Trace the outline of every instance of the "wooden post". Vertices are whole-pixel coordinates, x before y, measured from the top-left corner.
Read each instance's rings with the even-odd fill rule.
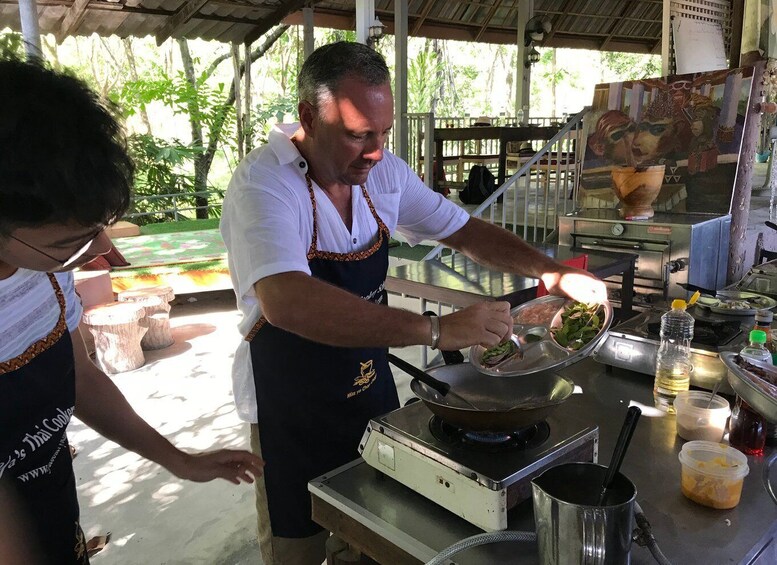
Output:
[[[746,238],[749,214],[753,171],[761,116],[758,110],[760,102],[761,84],[765,65],[765,61],[760,61],[755,64],[753,71],[751,91],[749,102],[745,117],[742,142],[732,199],[730,240],[727,275],[727,284],[731,284],[741,279],[750,266],[745,264],[746,251]]]

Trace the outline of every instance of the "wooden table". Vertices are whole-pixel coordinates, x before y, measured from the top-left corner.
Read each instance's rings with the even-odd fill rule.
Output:
[[[433,189],[437,191],[444,174],[444,164],[443,145],[445,141],[499,140],[497,185],[501,186],[504,182],[506,177],[507,147],[508,142],[517,141],[548,140],[558,133],[560,128],[544,126],[529,125],[516,127],[500,126],[480,126],[453,128],[434,128],[435,156],[434,162],[436,169]],[[477,158],[477,155],[460,155],[456,157],[466,157]]]
[[[538,279],[494,271],[480,265],[462,254],[458,253],[436,261],[421,261],[389,269],[386,284],[387,291],[418,297],[459,307],[465,307],[484,300],[505,300],[516,306],[536,297]],[[602,279],[615,275],[621,275],[621,305],[618,317],[623,320],[632,317],[632,302],[635,266],[638,255],[629,253],[583,250],[565,246],[549,244],[535,244],[537,248],[550,257],[562,261],[585,254],[589,256],[588,271]]]

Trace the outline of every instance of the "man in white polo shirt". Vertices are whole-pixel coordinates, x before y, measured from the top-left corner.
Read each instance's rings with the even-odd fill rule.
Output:
[[[389,73],[382,56],[362,44],[341,42],[319,48],[307,59],[299,75],[299,123],[274,128],[266,145],[251,152],[235,171],[224,202],[221,230],[229,252],[230,270],[243,318],[240,328],[245,338],[236,351],[233,373],[235,398],[240,416],[251,424],[252,446],[266,461],[264,478],[256,482],[261,551],[266,564],[320,564],[325,557],[324,543],[328,534],[312,521],[307,481],[357,457],[358,442],[370,417],[398,408],[397,393],[386,358],[387,348],[424,344],[452,351],[476,344],[494,346],[511,333],[512,323],[507,302],[484,302],[437,319],[386,306],[385,282],[390,234],[398,230],[411,244],[436,239],[493,268],[542,278],[550,291],[589,301],[605,299],[604,284],[582,271],[559,265],[506,230],[470,217],[465,211],[426,187],[405,163],[382,148],[393,124],[393,103]]]

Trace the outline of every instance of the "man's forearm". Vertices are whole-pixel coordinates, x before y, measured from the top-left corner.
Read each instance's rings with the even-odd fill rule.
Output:
[[[429,320],[417,314],[396,308],[389,308],[369,301],[303,273],[282,273],[259,281],[255,286],[265,316],[269,322],[276,326],[316,342],[343,347],[398,347],[431,343],[431,328]]]
[[[494,270],[538,278],[546,272],[554,270],[558,265],[550,258],[514,234],[500,227],[476,218],[471,218],[462,228],[441,242],[446,245],[463,253],[478,263]]]

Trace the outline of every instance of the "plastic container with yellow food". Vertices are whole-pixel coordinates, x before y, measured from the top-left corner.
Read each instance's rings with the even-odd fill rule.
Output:
[[[707,441],[689,441],[683,447],[679,455],[679,459],[682,465],[681,485],[682,493],[688,498],[700,504],[717,509],[728,509],[736,507],[740,500],[744,478],[749,472],[746,456],[738,450],[725,444]]]

